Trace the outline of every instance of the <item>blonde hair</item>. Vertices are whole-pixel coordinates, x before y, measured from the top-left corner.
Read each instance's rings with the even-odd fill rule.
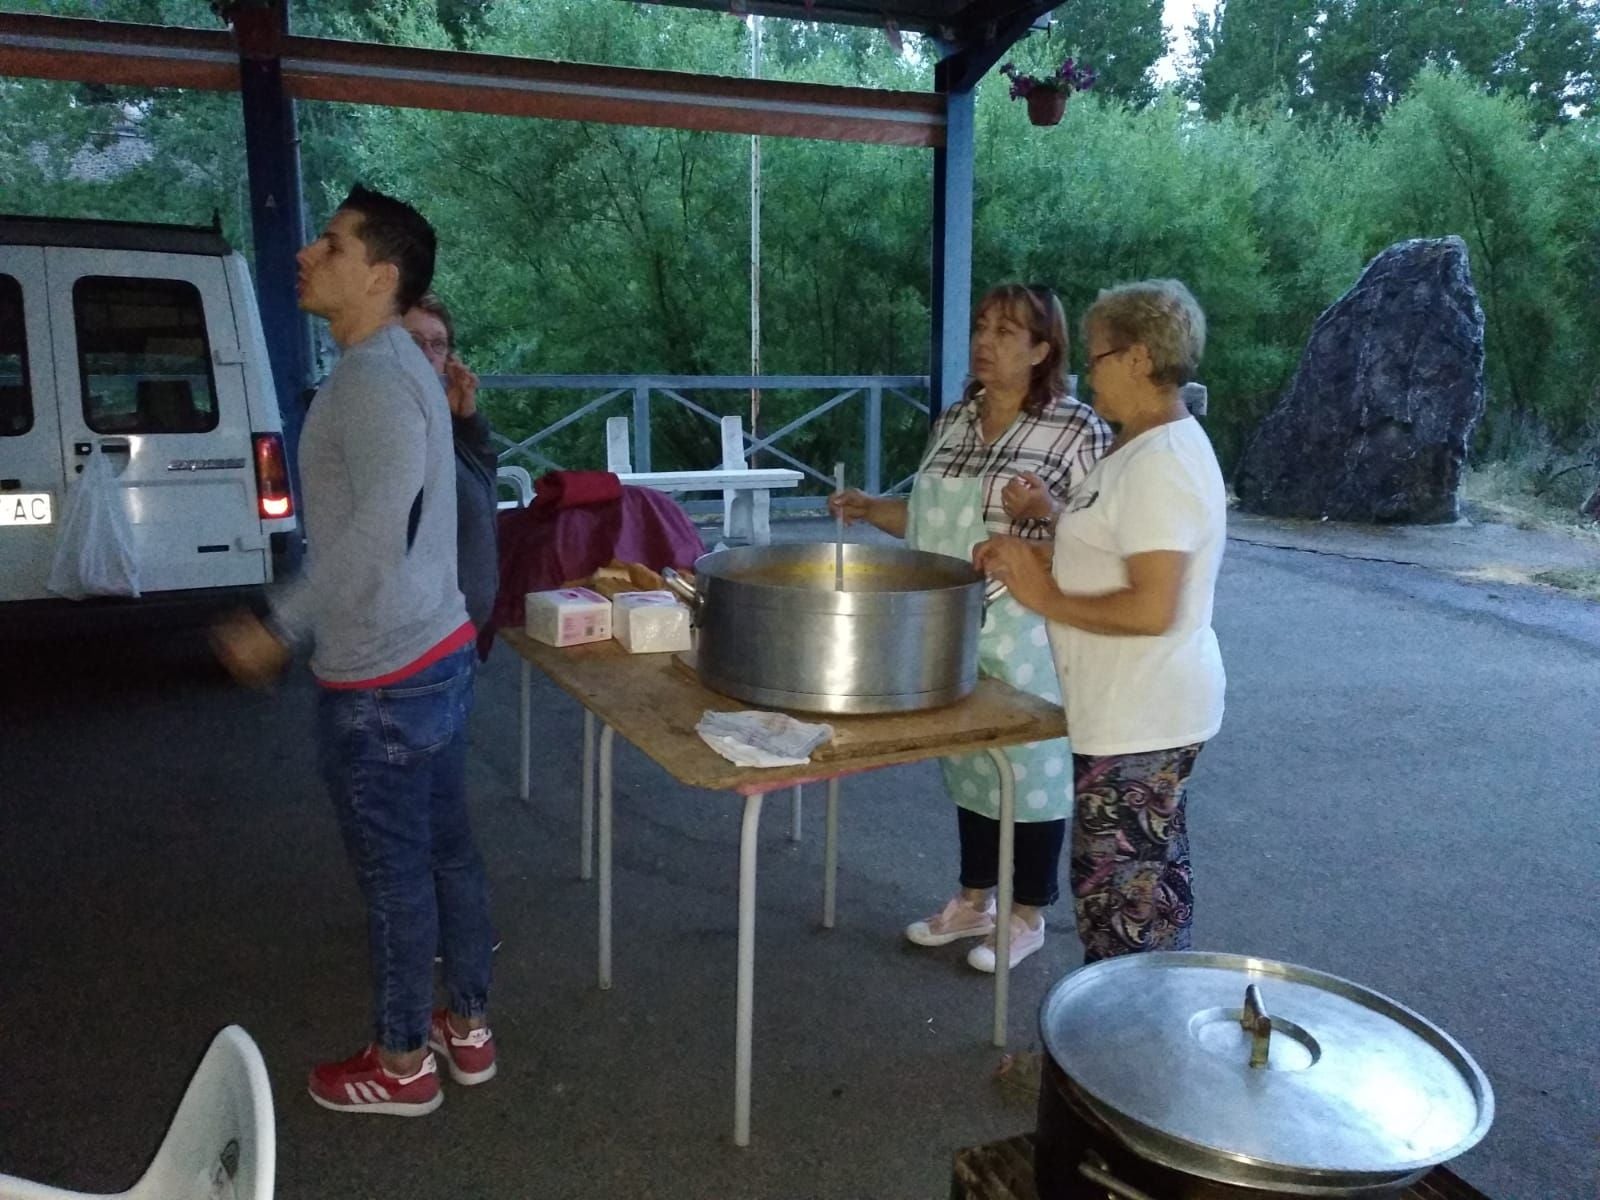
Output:
[[[1177,387],[1193,379],[1206,344],[1206,318],[1196,299],[1183,283],[1172,278],[1122,284],[1101,291],[1081,321],[1086,343],[1091,328],[1099,328],[1121,347],[1142,344],[1148,350],[1152,363],[1151,380]]]

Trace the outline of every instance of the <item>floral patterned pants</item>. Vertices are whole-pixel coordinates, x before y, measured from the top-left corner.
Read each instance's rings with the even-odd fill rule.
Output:
[[[1192,872],[1186,828],[1186,783],[1203,743],[1173,749],[1117,756],[1074,755],[1075,801],[1072,823],[1070,873],[1078,933],[1083,944],[1085,963],[1140,951],[1189,949],[1193,911]]]

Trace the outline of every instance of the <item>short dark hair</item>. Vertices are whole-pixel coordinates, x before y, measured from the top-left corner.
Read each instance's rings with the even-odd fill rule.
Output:
[[[368,263],[391,263],[397,267],[399,278],[395,301],[399,314],[408,311],[427,291],[434,274],[437,240],[433,228],[417,210],[399,200],[356,183],[338,207],[361,215],[360,237],[365,247]]]
[[[453,318],[447,306],[435,292],[428,291],[405,311],[421,311],[438,319],[444,328],[448,344],[448,348],[452,353],[455,349],[456,339]]]

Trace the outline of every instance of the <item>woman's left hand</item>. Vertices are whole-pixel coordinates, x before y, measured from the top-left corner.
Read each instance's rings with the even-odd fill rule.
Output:
[[[1033,472],[1021,471],[1003,487],[1001,496],[1002,506],[1007,515],[1014,521],[1027,520],[1047,520],[1054,515],[1054,505],[1048,489],[1041,477]]]
[[[1039,552],[1037,543],[1012,536],[996,536],[976,545],[973,552],[973,565],[990,579],[1003,585],[1020,604],[1034,612],[1043,612],[1058,590]]]

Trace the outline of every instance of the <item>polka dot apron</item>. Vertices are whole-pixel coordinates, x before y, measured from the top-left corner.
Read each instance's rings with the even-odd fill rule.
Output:
[[[984,481],[982,477],[949,478],[930,476],[925,469],[937,443],[916,475],[908,506],[907,543],[914,549],[970,559],[973,546],[989,536],[984,519]],[[979,637],[979,671],[1057,704],[1061,700],[1044,619],[1022,607],[1006,592],[990,603]],[[1035,822],[1069,817],[1072,804],[1072,756],[1066,738],[1005,748],[1016,785],[1016,821]],[[985,753],[947,757],[940,761],[946,786],[958,806],[994,819],[999,818],[999,789],[993,760]]]

